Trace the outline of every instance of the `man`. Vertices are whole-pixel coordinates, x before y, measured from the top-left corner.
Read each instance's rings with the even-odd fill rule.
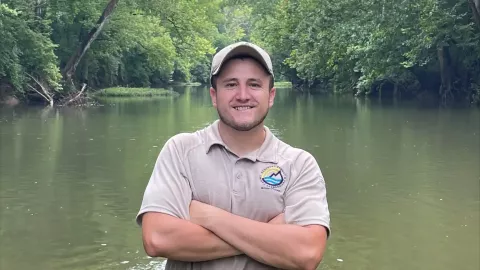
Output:
[[[220,118],[204,129],[191,133],[178,134],[169,139],[161,150],[145,192],[141,207],[136,220],[142,227],[144,248],[149,256],[168,258],[166,269],[316,269],[322,258],[330,231],[330,219],[323,176],[313,156],[306,151],[292,147],[276,138],[263,123],[274,101],[276,91],[273,86],[274,76],[270,57],[263,49],[251,43],[239,42],[224,48],[215,55],[212,62],[210,96]]]

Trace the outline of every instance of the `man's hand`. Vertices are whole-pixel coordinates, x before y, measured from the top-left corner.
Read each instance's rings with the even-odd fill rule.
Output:
[[[220,208],[196,201],[192,200],[190,206],[190,212],[191,222],[201,226],[210,231],[241,252],[262,263],[275,267],[285,269],[315,269],[323,256],[327,236],[327,232],[325,228],[318,225],[302,226],[290,224],[286,224],[284,215],[282,212],[267,223],[253,220],[239,216],[233,214]]]

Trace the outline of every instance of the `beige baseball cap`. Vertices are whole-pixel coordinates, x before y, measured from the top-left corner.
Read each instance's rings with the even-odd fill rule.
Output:
[[[223,63],[224,63],[229,59],[235,56],[240,55],[248,55],[258,60],[267,70],[274,77],[272,61],[269,55],[265,50],[258,46],[252,43],[246,42],[238,42],[227,46],[214,55],[212,62],[211,68],[210,81],[213,76],[218,74],[221,69]]]

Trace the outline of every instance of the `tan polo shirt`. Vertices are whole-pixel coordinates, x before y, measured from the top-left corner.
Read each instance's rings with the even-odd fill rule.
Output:
[[[145,191],[141,207],[136,219],[141,226],[141,215],[149,211],[165,213],[183,219],[189,219],[189,203],[194,199],[218,207],[237,215],[261,222],[267,222],[284,210],[286,223],[302,225],[317,224],[325,226],[330,234],[330,216],[327,201],[325,183],[320,169],[314,157],[308,152],[288,145],[280,140],[266,127],[266,139],[257,152],[240,158],[233,154],[223,142],[219,134],[217,121],[205,128],[194,132],[175,135],[166,142],[159,155],[152,174]],[[245,255],[241,255],[222,259],[193,263],[168,260],[166,269],[210,269],[214,270],[237,269],[276,269],[256,261]]]

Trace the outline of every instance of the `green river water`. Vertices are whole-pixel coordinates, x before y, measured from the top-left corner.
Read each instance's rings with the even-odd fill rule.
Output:
[[[349,97],[326,97],[295,94],[290,89],[279,89],[274,107],[270,112],[266,123],[278,137],[290,144],[307,150],[314,154],[325,176],[332,221],[332,233],[323,262],[318,269],[392,269],[479,270],[480,265],[480,110],[476,108],[451,108],[423,107],[413,104],[359,100]],[[147,182],[157,155],[166,139],[179,132],[193,131],[207,125],[218,117],[211,105],[207,88],[179,88],[181,96],[173,98],[110,99],[103,101],[103,106],[87,108],[56,108],[30,107],[0,108],[0,269],[162,269],[162,260],[150,258],[144,252],[139,228],[134,221]]]

